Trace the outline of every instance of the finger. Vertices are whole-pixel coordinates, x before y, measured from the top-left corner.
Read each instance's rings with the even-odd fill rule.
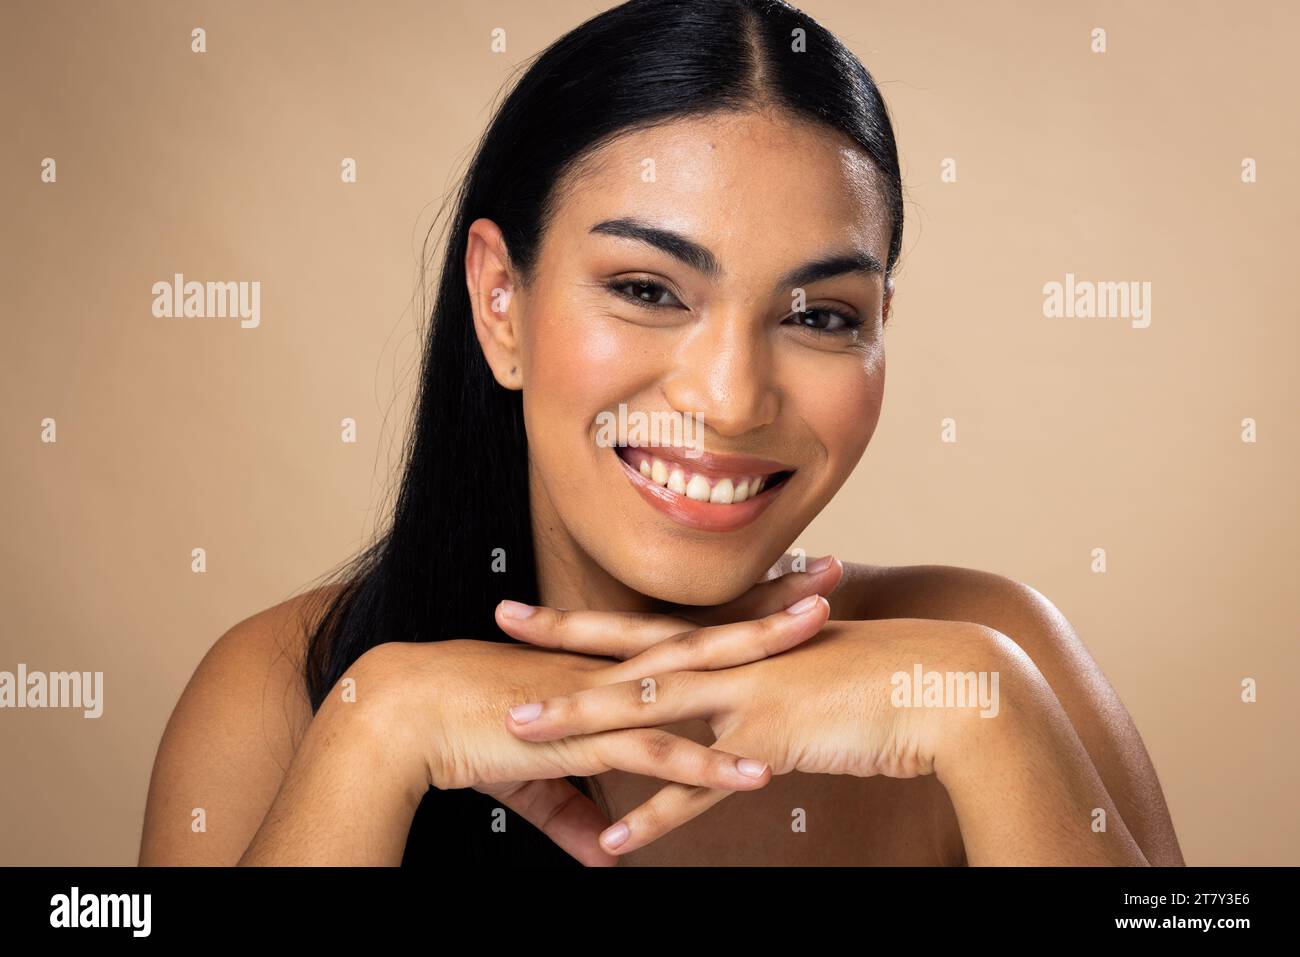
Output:
[[[711,671],[734,667],[778,654],[816,635],[826,623],[830,614],[829,603],[819,595],[810,595],[779,611],[757,619],[710,626],[700,626],[665,639],[629,660],[602,671],[602,680],[611,682],[647,675],[683,671]]]
[[[672,616],[643,613],[567,610],[503,601],[496,608],[496,620],[499,627],[513,638],[539,646],[624,660],[671,636],[696,627],[692,621]]]
[[[586,866],[611,866],[618,860],[599,847],[598,836],[608,821],[593,801],[565,779],[529,781],[509,795],[498,799],[542,832],[564,851]]]
[[[611,768],[687,785],[726,790],[754,790],[764,787],[771,780],[771,769],[767,763],[705,746],[684,737],[659,729],[632,729],[599,734],[590,739],[598,759]]]
[[[623,729],[655,727],[692,719],[707,720],[730,704],[727,694],[729,683],[717,676],[684,671],[616,682],[512,708],[507,712],[506,726],[516,736],[527,741],[542,741]]]
[[[497,624],[507,635],[531,644],[579,653],[628,660],[667,638],[703,625],[731,623],[764,617],[788,607],[813,594],[828,594],[837,587],[844,573],[843,564],[831,555],[810,562],[805,572],[794,572],[772,581],[755,585],[737,599],[719,606],[673,606],[672,614],[620,612],[575,611],[528,605],[508,600],[500,602],[495,612]]]
[[[731,794],[728,790],[686,786],[674,783],[664,787],[646,802],[631,811],[600,834],[600,846],[610,854],[621,855],[640,849],[703,813]]]
[[[757,584],[733,601],[711,607],[673,606],[668,613],[707,625],[757,619],[781,610],[812,594],[829,595],[839,585],[844,573],[844,564],[832,555],[808,562],[806,571],[789,573],[773,580]]]
[[[600,844],[609,853],[621,855],[645,846],[710,809],[730,794],[730,790],[695,786],[682,782],[670,782],[645,802],[624,815],[600,835]],[[735,748],[748,751],[751,746],[738,738],[724,734],[715,741],[713,747],[720,750]]]

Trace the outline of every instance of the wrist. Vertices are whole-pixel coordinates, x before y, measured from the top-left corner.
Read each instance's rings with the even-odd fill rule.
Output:
[[[240,863],[253,864],[399,865],[412,820],[427,789],[420,766],[410,759],[411,751],[402,745],[400,714],[394,710],[393,686],[380,681],[374,670],[375,659],[362,655],[323,699],[297,748],[279,790]]]
[[[984,719],[976,711],[954,716],[943,752],[936,759],[933,770],[949,794],[960,828],[968,862],[973,865],[1004,864],[1053,865],[1143,864],[1145,860],[1122,821],[1083,744],[1047,680],[1019,646],[994,631],[987,666],[999,675],[998,714]],[[1101,810],[1110,827],[1094,828]]]
[[[986,777],[994,767],[1023,760],[1027,736],[1041,719],[1045,692],[1050,696],[1050,688],[1039,670],[1019,646],[1002,634],[981,626],[976,637],[974,667],[969,663],[963,665],[962,674],[975,674],[976,687],[982,690],[978,700],[969,707],[945,708],[946,721],[934,763],[935,776],[949,789],[970,780]]]
[[[432,735],[420,736],[421,719],[434,720],[432,709],[421,710],[411,706],[410,671],[401,660],[407,648],[400,643],[389,643],[371,648],[357,659],[339,680],[319,709],[316,721],[323,721],[331,732],[331,746],[363,755],[374,773],[378,773],[413,808],[419,804],[432,781],[425,742],[432,740]]]

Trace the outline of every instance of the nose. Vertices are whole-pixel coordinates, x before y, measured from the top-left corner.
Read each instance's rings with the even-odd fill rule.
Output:
[[[697,324],[674,351],[671,370],[663,381],[663,391],[672,408],[679,413],[691,413],[701,418],[705,426],[722,436],[738,436],[772,423],[780,410],[780,393],[775,381],[772,345],[765,331],[749,317],[736,312],[724,316],[714,315]]]

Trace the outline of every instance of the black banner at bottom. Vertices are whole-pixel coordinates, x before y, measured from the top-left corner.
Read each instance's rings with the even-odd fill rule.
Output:
[[[1196,937],[1229,946],[1256,931],[1284,931],[1280,914],[1295,878],[1294,868],[1170,868],[794,869],[624,868],[573,870],[447,868],[433,873],[394,868],[121,868],[0,868],[0,924],[6,944],[35,937],[77,936],[79,944],[166,942],[331,944],[406,931],[433,945],[452,942],[445,932],[475,934],[482,941],[579,931],[588,939],[599,933],[653,935],[647,944],[689,932],[692,943],[715,938],[737,944],[758,928],[824,936],[853,934],[868,942],[902,933],[926,942],[954,938],[994,940],[1025,931],[1054,934],[1053,940],[1100,936],[1183,943]]]

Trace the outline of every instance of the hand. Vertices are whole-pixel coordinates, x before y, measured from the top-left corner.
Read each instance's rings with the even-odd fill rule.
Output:
[[[932,773],[941,751],[953,744],[960,726],[979,714],[968,709],[894,707],[892,676],[901,671],[910,677],[917,662],[927,671],[986,672],[997,663],[998,632],[971,623],[909,619],[829,622],[814,639],[745,665],[704,673],[684,669],[644,671],[623,667],[624,680],[543,701],[536,717],[525,723],[510,720],[509,727],[520,739],[535,742],[562,740],[619,728],[652,727],[689,719],[707,720],[716,736],[714,747],[752,755],[771,764],[773,774],[800,772],[909,777]],[[601,844],[618,855],[640,848],[720,802],[731,791],[671,783],[604,833]],[[639,689],[649,677],[657,690],[654,700],[645,701]]]
[[[456,640],[433,643],[390,643],[382,646],[380,667],[406,690],[398,714],[430,714],[433,724],[415,738],[423,756],[430,785],[441,788],[472,787],[497,798],[538,827],[566,851],[587,865],[615,863],[595,842],[607,822],[593,803],[562,778],[572,775],[593,776],[615,768],[694,786],[729,790],[761,788],[771,780],[764,762],[744,759],[656,729],[620,729],[542,745],[520,741],[503,727],[501,716],[511,702],[588,690],[643,668],[650,660],[617,662],[579,654],[483,641]],[[825,600],[815,597],[802,616],[779,612],[766,621],[715,629],[697,647],[675,646],[672,660],[684,668],[726,668],[790,646],[815,634],[829,613]],[[606,634],[654,617],[585,612],[568,614],[568,621],[589,624],[603,616]],[[565,614],[544,610],[531,624],[534,629],[549,615],[564,619]],[[429,689],[434,691],[436,707],[428,709]]]
[[[647,653],[652,646],[664,644],[654,658],[643,658],[636,663],[642,668],[652,661],[662,669],[684,648],[697,642],[701,627],[758,620],[787,608],[808,597],[832,594],[844,575],[844,565],[831,555],[811,561],[803,572],[791,572],[791,556],[787,555],[769,571],[769,576],[732,601],[718,606],[671,606],[662,614],[622,613],[539,608],[505,600],[498,607],[496,622],[507,635],[536,646],[625,660]],[[731,659],[731,665],[742,663]]]

